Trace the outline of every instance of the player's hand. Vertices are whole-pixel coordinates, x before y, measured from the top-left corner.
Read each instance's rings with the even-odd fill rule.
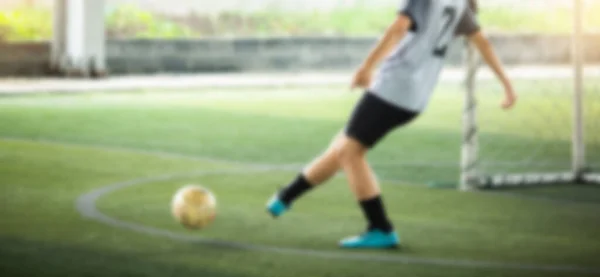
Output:
[[[372,70],[368,68],[364,67],[360,67],[356,72],[353,77],[351,85],[351,90],[353,90],[357,88],[361,88],[366,89],[370,86],[372,75]]]
[[[505,95],[505,97],[501,105],[502,108],[506,110],[508,110],[512,108],[515,104],[517,100],[517,96],[516,95],[512,89],[507,89]]]

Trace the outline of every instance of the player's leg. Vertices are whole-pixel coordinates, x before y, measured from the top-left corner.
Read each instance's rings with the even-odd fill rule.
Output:
[[[341,168],[346,172],[347,177],[350,188],[359,201],[372,198],[380,194],[380,190],[375,175],[371,169],[366,159],[366,155],[369,149],[363,145],[357,140],[347,136],[344,136],[338,145],[337,153]]]
[[[337,146],[343,135],[341,132],[337,135],[336,135],[325,152],[316,158],[299,174],[292,181],[273,196],[269,201],[267,205],[267,211],[271,213],[274,216],[279,216],[284,212],[291,207],[292,203],[298,198],[313,188],[327,181],[339,171],[340,167],[337,152]]]
[[[346,137],[340,147],[339,152],[339,157],[341,166],[347,177],[349,186],[356,198],[368,223],[367,231],[360,236],[352,237],[341,241],[339,246],[350,248],[383,248],[394,247],[399,244],[399,239],[390,220],[387,215],[381,195],[381,191],[376,176],[366,160],[366,155],[368,148],[358,141],[350,137]]]
[[[372,94],[366,93],[354,112],[349,122],[344,137],[339,141],[337,150],[339,162],[347,177],[349,185],[359,204],[368,223],[367,231],[360,235],[342,240],[339,245],[348,248],[383,248],[394,247],[399,244],[399,239],[387,215],[381,195],[380,187],[373,171],[366,160],[366,153],[392,130],[409,122],[414,118],[416,114],[392,105]]]

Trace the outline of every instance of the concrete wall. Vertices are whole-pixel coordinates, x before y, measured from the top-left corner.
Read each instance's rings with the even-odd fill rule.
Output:
[[[107,43],[107,61],[111,74],[132,74],[166,72],[260,71],[348,70],[357,66],[362,60],[376,41],[373,37],[358,38],[322,37],[293,37],[289,38],[270,38],[260,39],[254,38],[179,40],[114,40]],[[570,37],[558,35],[552,36],[526,35],[494,35],[491,39],[505,63],[510,65],[553,64],[570,64]],[[45,43],[23,43],[21,44],[0,44],[0,76],[15,75],[37,75],[44,74],[49,55],[49,45]],[[586,61],[590,63],[600,63],[600,34],[586,36]],[[461,41],[457,41],[448,56],[448,65],[461,65]]]
[[[0,76],[24,76],[43,75],[50,60],[50,47],[49,43],[30,43],[8,44],[4,44],[0,42]]]

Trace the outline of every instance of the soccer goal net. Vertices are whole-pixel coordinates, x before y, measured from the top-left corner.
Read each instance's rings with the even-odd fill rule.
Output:
[[[516,78],[514,85],[519,96],[517,107],[511,112],[502,111],[497,100],[501,98],[503,92],[500,86],[483,78],[480,69],[480,61],[473,49],[468,49],[467,60],[468,67],[465,85],[466,90],[463,114],[463,132],[460,188],[464,190],[513,186],[526,186],[547,184],[600,183],[600,110],[600,69],[587,62],[585,55],[586,39],[584,35],[582,18],[585,0],[573,0],[570,8],[573,25],[571,52],[572,67],[541,67],[513,71]],[[498,97],[481,97],[487,94],[494,94]]]

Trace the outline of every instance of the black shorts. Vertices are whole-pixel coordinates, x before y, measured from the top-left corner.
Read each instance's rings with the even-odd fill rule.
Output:
[[[379,97],[369,92],[365,92],[362,98],[358,103],[355,108],[346,127],[345,131],[346,135],[357,140],[367,148],[371,148],[387,134],[392,130],[408,123],[419,114],[393,105],[383,100]]]

